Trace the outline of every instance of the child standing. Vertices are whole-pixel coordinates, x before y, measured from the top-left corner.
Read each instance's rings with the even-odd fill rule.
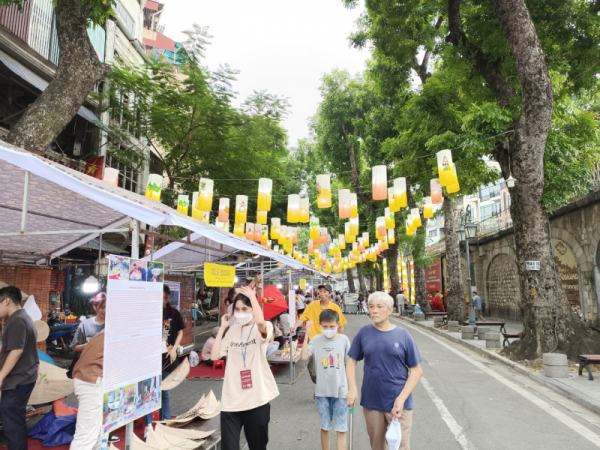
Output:
[[[350,342],[347,336],[338,333],[339,323],[339,315],[335,310],[325,309],[320,313],[319,324],[323,332],[312,339],[307,345],[303,345],[301,356],[303,360],[307,360],[310,355],[314,355],[317,374],[317,378],[315,394],[315,400],[320,420],[322,450],[330,450],[330,441],[329,432],[332,427],[332,421],[336,432],[337,450],[346,450],[346,433],[348,429],[348,410],[346,396],[348,389],[348,384],[345,369],[345,365],[350,347]],[[308,321],[306,325],[306,332],[305,336],[309,336],[313,322]]]

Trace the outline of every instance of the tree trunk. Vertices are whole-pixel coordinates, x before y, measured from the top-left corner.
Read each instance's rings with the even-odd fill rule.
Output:
[[[423,312],[427,312],[431,311],[431,306],[427,294],[425,271],[425,269],[419,267],[413,262],[415,289],[415,302],[420,305]],[[409,208],[414,208],[418,206],[415,201],[412,195],[411,190],[410,178],[407,178],[407,203]],[[417,230],[417,234],[424,234],[425,232],[427,220],[421,215],[422,226]],[[423,239],[423,248],[413,248],[413,253],[425,253],[426,251],[424,247],[427,239]]]
[[[457,231],[458,225],[456,202],[444,196],[444,219],[445,235],[446,257],[446,285],[448,316],[448,320],[459,321],[461,324],[465,319],[465,289],[463,282],[461,267],[460,249]]]
[[[357,265],[357,275],[359,283],[359,289],[365,298],[368,292],[365,281],[365,277],[362,272],[362,264]]]
[[[349,292],[352,293],[356,293],[356,289],[354,280],[353,269],[349,269],[346,271],[348,284]]]
[[[391,290],[390,294],[394,300],[394,304],[396,305],[396,298],[400,290],[400,286],[398,274],[398,249],[399,243],[390,244],[388,250],[386,250],[386,257],[389,271],[389,275],[390,285]]]
[[[521,115],[509,140],[512,166],[508,164],[508,154],[501,152],[499,158],[504,174],[512,172],[518,182],[511,191],[511,215],[514,226],[515,243],[524,317],[522,337],[508,348],[507,352],[518,358],[540,357],[544,353],[559,350],[575,360],[578,353],[597,353],[600,347],[596,332],[591,330],[582,322],[575,318],[558,278],[552,251],[549,223],[542,204],[544,181],[544,152],[553,110],[553,95],[551,82],[542,49],[532,20],[524,0],[491,0],[494,8],[504,30],[520,81],[522,96]],[[526,261],[540,261],[540,271],[526,271]]]
[[[47,88],[28,109],[7,136],[6,141],[31,152],[42,154],[71,121],[97,82],[103,80],[110,72],[110,67],[100,62],[87,34],[87,15],[89,8],[89,2],[81,2],[81,0],[58,0],[55,8],[57,32],[60,49],[60,57],[58,67],[54,78]]]

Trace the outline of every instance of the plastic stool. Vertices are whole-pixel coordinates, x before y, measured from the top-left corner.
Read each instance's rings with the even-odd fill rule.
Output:
[[[225,361],[223,360],[218,360],[213,362],[213,370],[215,370],[218,368],[225,369]]]

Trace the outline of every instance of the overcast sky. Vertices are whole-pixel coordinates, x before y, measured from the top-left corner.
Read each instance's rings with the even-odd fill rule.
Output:
[[[349,48],[347,38],[356,28],[355,23],[362,9],[346,10],[340,0],[160,0],[166,5],[160,23],[165,26],[164,34],[177,41],[185,40],[181,32],[190,28],[193,23],[209,27],[213,40],[208,49],[205,64],[214,69],[225,63],[241,72],[234,87],[240,99],[244,99],[255,90],[266,90],[271,93],[288,97],[291,105],[290,113],[284,123],[291,145],[295,145],[297,140],[308,136],[308,118],[315,114],[320,100],[319,86],[322,75],[336,68],[344,69],[353,74],[363,71],[369,55],[368,51]]]

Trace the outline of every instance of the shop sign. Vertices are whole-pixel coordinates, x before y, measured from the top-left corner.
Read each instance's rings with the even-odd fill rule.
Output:
[[[235,267],[210,263],[206,263],[204,269],[204,276],[205,284],[210,287],[233,287],[235,279]]]

